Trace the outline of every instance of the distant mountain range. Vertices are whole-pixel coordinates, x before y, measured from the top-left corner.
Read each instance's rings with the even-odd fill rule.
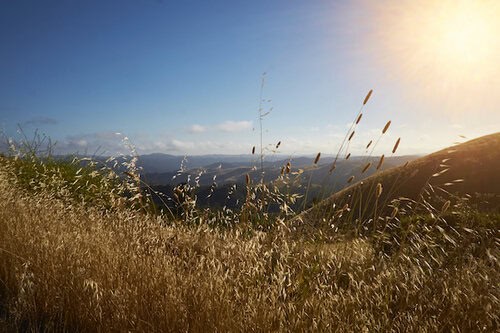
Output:
[[[153,173],[148,173],[149,168],[145,164],[141,164],[143,171],[142,180],[156,191],[163,193],[167,197],[172,198],[175,185],[188,184],[197,188],[195,192],[197,203],[201,207],[205,206],[218,207],[227,206],[232,208],[240,206],[244,201],[246,193],[246,176],[250,177],[252,183],[257,183],[263,179],[267,183],[274,182],[286,169],[286,165],[290,162],[290,172],[288,176],[291,181],[289,192],[303,196],[307,190],[308,196],[300,199],[291,209],[299,210],[310,205],[312,201],[316,202],[344,188],[354,181],[351,177],[357,180],[361,180],[373,174],[381,157],[373,157],[359,156],[338,160],[334,172],[330,172],[334,159],[331,155],[320,159],[316,166],[314,162],[314,156],[304,156],[264,162],[262,171],[254,156],[250,158],[237,156],[196,156],[191,159],[200,164],[204,161],[216,162],[200,167],[176,171]],[[416,158],[416,156],[396,156],[386,158],[380,168],[382,170],[403,164]],[[163,204],[160,199],[152,197],[159,205]],[[363,170],[370,162],[370,168]],[[154,161],[148,155],[149,162]]]
[[[351,156],[347,159],[343,156],[337,160],[335,172],[330,176],[330,169],[336,157],[329,155],[322,155],[317,164],[313,164],[316,155],[291,156],[276,154],[265,156],[262,170],[258,154],[234,155],[204,155],[182,156],[159,153],[138,156],[137,165],[140,169],[142,180],[151,186],[164,185],[176,185],[196,180],[200,186],[210,186],[215,182],[220,185],[225,184],[244,183],[247,173],[254,182],[263,178],[267,182],[276,179],[280,174],[283,167],[290,163],[292,173],[300,172],[303,178],[311,179],[311,183],[334,184],[341,184],[340,188],[344,187],[344,183],[350,176],[354,175],[356,181],[371,175],[381,156]],[[406,155],[385,157],[381,170],[406,163],[418,157],[418,155]],[[119,172],[127,170],[123,165],[125,161],[130,160],[130,156],[121,156],[114,159],[117,163],[107,161],[109,156],[94,156],[89,158],[93,160],[108,164]],[[68,155],[58,155],[57,159],[70,159],[76,156]],[[362,169],[371,161],[372,166],[362,173]],[[77,155],[78,158],[89,157]]]
[[[332,194],[341,190],[349,185],[373,175],[380,160],[380,156],[350,156],[347,160],[345,155],[336,161],[334,172],[330,172],[335,159],[332,155],[322,155],[317,164],[314,164],[315,155],[290,157],[285,155],[276,154],[265,156],[262,170],[258,154],[236,155],[212,155],[180,156],[158,153],[138,156],[137,166],[139,167],[143,184],[171,198],[175,187],[181,184],[189,184],[197,189],[197,203],[202,206],[221,206],[225,205],[237,207],[245,195],[245,182],[248,174],[253,184],[262,180],[267,183],[276,180],[289,162],[290,168],[289,178],[293,180],[293,188],[289,189],[291,193],[302,194],[308,192],[307,203],[321,200]],[[402,165],[419,157],[416,154],[406,156],[390,156],[385,158],[378,171]],[[122,163],[131,157],[117,157],[117,172],[126,171]],[[104,163],[108,159],[104,155],[91,158]],[[294,208],[303,207],[304,202],[299,202]],[[156,197],[157,204],[162,204],[160,199]],[[69,158],[69,156],[60,156],[57,158]],[[228,192],[233,193],[228,200]],[[369,163],[368,169],[363,170]]]
[[[184,170],[179,171],[179,165],[173,171],[159,172],[151,171],[160,169],[162,164],[164,169],[178,157],[167,155],[168,157],[158,154],[152,155],[140,156],[139,164],[143,169],[143,180],[150,185],[175,185],[196,180],[200,186],[210,186],[215,182],[221,184],[244,183],[247,173],[253,181],[260,181],[263,176],[266,182],[276,179],[280,174],[283,167],[290,163],[292,173],[300,172],[303,180],[308,182],[310,177],[313,184],[337,184],[336,188],[343,188],[352,174],[357,179],[362,179],[373,174],[380,157],[369,157],[359,156],[351,157],[347,160],[343,159],[337,161],[335,172],[330,175],[330,170],[335,157],[328,156],[321,158],[317,165],[313,165],[314,156],[310,157],[304,156],[280,159],[274,157],[275,161],[265,161],[261,170],[259,161],[253,156],[230,156],[224,155],[194,156],[187,159]],[[403,164],[416,158],[416,156],[397,156],[386,158],[381,168],[384,169]],[[362,174],[362,169],[371,161],[372,166]]]

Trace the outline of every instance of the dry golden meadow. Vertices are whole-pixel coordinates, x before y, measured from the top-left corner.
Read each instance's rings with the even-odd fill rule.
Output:
[[[283,191],[302,173],[288,163],[274,183],[256,182],[248,177],[246,199],[241,208],[217,210],[197,207],[192,188],[186,185],[176,188],[177,209],[160,212],[151,203],[149,189],[141,184],[134,158],[125,164],[123,177],[105,165],[39,158],[31,149],[20,150],[22,154],[0,157],[0,329],[6,331],[50,332],[127,331],[161,332],[178,331],[208,332],[213,331],[454,332],[493,332],[499,329],[500,303],[499,236],[500,216],[498,209],[482,209],[471,201],[474,197],[453,195],[453,186],[464,186],[458,175],[472,172],[460,154],[483,161],[473,153],[480,147],[490,147],[489,165],[482,165],[483,174],[471,186],[498,186],[497,174],[499,133],[485,139],[457,146],[455,155],[449,150],[376,174],[297,215],[290,208],[298,196]],[[343,143],[350,141],[361,116],[361,111]],[[313,169],[321,157],[319,153],[311,162]],[[378,170],[384,159],[383,154],[378,160]],[[389,121],[382,131],[382,136],[390,126]],[[368,162],[361,173],[373,166]],[[453,155],[461,163],[453,165]],[[269,210],[273,204],[280,209]]]

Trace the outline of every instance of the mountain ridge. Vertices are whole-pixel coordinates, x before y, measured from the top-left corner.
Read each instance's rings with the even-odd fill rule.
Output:
[[[353,212],[363,207],[364,216],[360,216],[361,220],[372,214],[375,201],[374,189],[380,182],[382,190],[377,202],[383,202],[387,205],[391,200],[401,197],[416,201],[422,193],[427,190],[426,186],[430,185],[428,190],[445,194],[447,191],[450,196],[472,194],[476,193],[491,194],[497,199],[500,195],[500,131],[446,148],[409,162],[405,165],[393,167],[375,174],[335,193],[297,216],[296,220],[314,224],[318,223],[319,216],[328,219],[340,207],[348,205]],[[355,200],[361,195],[366,197],[363,202]],[[448,190],[441,188],[445,186]]]

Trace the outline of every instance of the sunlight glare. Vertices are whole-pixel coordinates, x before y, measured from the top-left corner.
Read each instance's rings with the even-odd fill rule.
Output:
[[[494,0],[473,1],[459,0],[402,1],[395,3],[384,2],[376,8],[377,17],[374,21],[376,36],[372,36],[371,45],[376,51],[385,68],[389,70],[403,82],[407,83],[427,99],[437,99],[452,101],[457,97],[467,96],[461,100],[461,106],[476,105],[484,100],[485,93],[494,89],[500,82],[500,1]]]

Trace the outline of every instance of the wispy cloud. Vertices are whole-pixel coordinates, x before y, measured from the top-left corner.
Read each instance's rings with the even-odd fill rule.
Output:
[[[168,151],[181,152],[185,152],[189,151],[195,147],[195,143],[194,142],[186,141],[182,141],[177,139],[173,139],[168,142],[167,142],[163,145],[163,149]]]
[[[224,152],[228,149],[232,148],[235,144],[227,143],[219,143],[208,140],[196,141],[197,142],[180,140],[175,138],[166,140],[151,142],[141,142],[138,146],[138,151],[141,153],[162,152],[166,153],[185,154],[200,154],[208,152],[212,153],[217,152]]]
[[[251,129],[253,125],[251,121],[244,121],[246,120],[238,121],[234,121],[229,120],[213,125],[204,125],[194,124],[188,127],[187,131],[192,134],[197,134],[209,131],[213,131],[213,130],[232,133],[239,132]]]
[[[139,154],[155,153],[188,154],[219,153],[225,153],[229,151],[232,153],[239,153],[242,149],[241,145],[233,142],[216,142],[208,140],[183,140],[179,138],[174,138],[152,139],[135,135],[131,137],[132,141],[127,140]],[[56,146],[56,153],[61,154],[85,154],[110,155],[127,155],[132,153],[131,148],[124,141],[125,135],[110,131],[106,132],[87,133],[68,136],[64,139],[59,141]]]
[[[226,121],[224,122],[219,124],[215,127],[218,129],[225,132],[238,132],[251,129],[252,127],[252,122],[250,121]]]
[[[25,121],[22,124],[21,122],[21,126],[32,126],[51,125],[55,125],[59,122],[57,120],[50,117],[40,116],[39,117],[35,117]]]
[[[64,139],[56,143],[56,152],[63,154],[72,154],[77,153],[84,154],[97,152],[104,154],[108,154],[127,153],[127,150],[122,141],[123,136],[120,135],[114,132],[98,132],[94,133],[89,133],[73,135],[68,136]]]
[[[196,124],[192,124],[188,129],[189,132],[192,133],[201,133],[206,131],[206,128],[207,127]]]

